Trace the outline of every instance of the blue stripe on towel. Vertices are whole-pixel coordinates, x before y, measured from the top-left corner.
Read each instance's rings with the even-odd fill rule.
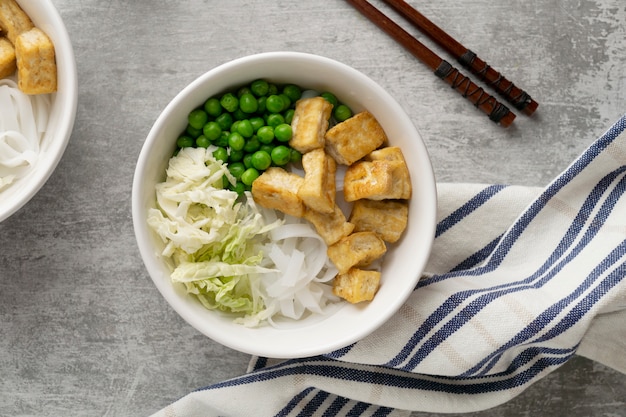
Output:
[[[377,367],[354,365],[319,357],[302,360],[290,360],[276,366],[272,367],[207,387],[198,391],[224,388],[257,383],[295,375],[324,377],[338,382],[347,381],[391,387],[462,394],[474,394],[496,392],[524,385],[546,369],[552,367],[560,366],[568,360],[571,355],[548,356],[544,351],[544,355],[524,369],[516,369],[516,371],[501,378],[488,378],[478,377],[460,378],[427,376]],[[302,394],[297,397],[303,399]]]
[[[439,236],[446,231],[461,221],[484,204],[507,186],[501,185],[493,185],[487,187],[464,204],[444,219],[441,220],[436,227],[435,238]]]
[[[307,395],[315,389],[310,387],[296,395],[290,400],[287,404],[275,417],[283,417],[288,416]]]
[[[349,401],[347,398],[337,396],[326,410],[325,409],[321,417],[333,417],[337,416],[339,412]]]

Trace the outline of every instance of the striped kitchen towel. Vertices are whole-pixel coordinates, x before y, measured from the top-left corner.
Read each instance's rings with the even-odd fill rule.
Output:
[[[626,131],[626,114],[595,142],[580,157],[546,188],[489,185],[439,184],[439,218],[433,250],[424,276],[407,302],[391,320],[368,337],[348,347],[323,356],[281,361],[253,357],[248,374],[197,390],[155,414],[159,417],[224,416],[409,416],[410,410],[430,412],[472,412],[504,403],[578,354],[626,373]]]

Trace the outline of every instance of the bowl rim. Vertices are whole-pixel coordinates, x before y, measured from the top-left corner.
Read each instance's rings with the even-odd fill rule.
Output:
[[[66,27],[57,9],[50,0],[43,0],[36,2],[17,0],[18,4],[29,16],[35,25],[44,31],[51,39],[55,47],[55,55],[57,63],[58,91],[52,94],[52,104],[48,129],[42,140],[42,157],[28,174],[9,187],[19,184],[19,189],[11,190],[10,198],[13,203],[5,205],[0,204],[0,223],[9,218],[23,207],[40,191],[57,167],[68,145],[73,129],[77,111],[78,91],[77,68],[73,47]]]
[[[401,306],[412,293],[414,286],[399,294],[393,306],[382,313],[366,326],[355,330],[340,340],[314,346],[299,346],[296,352],[289,348],[282,348],[278,341],[272,346],[254,347],[249,343],[207,330],[207,325],[192,311],[178,303],[179,295],[169,279],[164,279],[163,273],[153,261],[160,256],[154,247],[145,238],[151,233],[145,221],[145,205],[139,191],[146,191],[142,185],[142,181],[149,162],[149,151],[159,138],[159,134],[167,123],[166,116],[188,99],[192,92],[212,78],[217,74],[231,70],[233,67],[248,64],[257,64],[265,60],[297,59],[307,61],[314,61],[346,71],[352,76],[361,77],[376,94],[382,95],[400,111],[400,117],[410,124],[419,141],[415,145],[419,150],[419,155],[423,173],[427,178],[422,178],[423,194],[431,197],[428,202],[419,202],[428,220],[425,225],[424,235],[432,237],[426,242],[420,242],[424,246],[415,261],[417,274],[414,280],[416,284],[430,254],[434,237],[436,217],[436,187],[433,170],[427,150],[417,129],[397,101],[376,82],[356,69],[336,60],[322,56],[303,52],[278,51],[260,53],[241,57],[214,67],[198,77],[181,90],[165,107],[158,116],[146,138],[139,155],[133,180],[132,193],[132,214],[134,231],[141,256],[151,279],[161,294],[175,311],[189,324],[197,330],[218,343],[242,352],[254,355],[279,358],[307,357],[330,352],[343,348],[363,338],[384,324]],[[254,338],[254,332],[260,329],[247,329],[242,326],[242,333]],[[310,329],[315,329],[315,323]]]

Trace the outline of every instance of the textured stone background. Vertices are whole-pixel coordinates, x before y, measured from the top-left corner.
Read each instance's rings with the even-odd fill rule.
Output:
[[[494,124],[343,1],[184,0],[53,0],[65,21],[75,49],[80,85],[78,113],[71,141],[59,167],[39,194],[19,212],[0,225],[0,416],[146,416],[192,390],[245,372],[248,357],[212,342],[187,325],[165,303],[149,279],[136,249],[130,214],[130,193],[135,162],[151,125],[170,99],[190,81],[218,64],[253,52],[292,50],[326,55],[356,67],[388,89],[410,114],[431,153],[437,179],[442,182],[466,181],[544,186],[626,110],[626,6],[623,0],[504,1],[410,1],[421,11],[527,91],[541,104],[533,119],[519,115],[514,126],[506,130]],[[626,416],[626,376],[578,357],[506,404],[473,416],[596,416]]]

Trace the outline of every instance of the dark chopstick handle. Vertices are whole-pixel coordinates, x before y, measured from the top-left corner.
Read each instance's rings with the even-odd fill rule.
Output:
[[[460,93],[482,111],[488,115],[490,119],[504,127],[508,127],[516,117],[508,108],[500,103],[493,97],[488,94],[474,83],[416,39],[401,27],[365,0],[346,0],[366,17],[413,54],[419,60],[432,70],[439,77]]]
[[[443,59],[440,64],[436,69],[434,74],[449,84],[454,89],[466,98],[482,111],[488,115],[489,119],[505,127],[509,127],[516,117],[507,107],[499,102],[492,96],[486,93],[483,89],[472,82],[469,78],[461,73],[454,67]]]
[[[403,0],[383,0],[389,5],[406,18],[409,22],[457,59],[459,63],[482,81],[489,85],[506,100],[519,110],[530,116],[538,108],[538,103],[533,100],[528,93],[519,88],[480,58],[472,51],[466,48],[413,7]]]
[[[532,99],[530,95],[523,90],[514,85],[514,83],[506,79],[503,75],[477,56],[473,51],[467,49],[464,54],[458,57],[458,62],[481,80],[485,82],[493,88],[496,92],[502,96],[517,109],[528,115],[532,115],[538,107],[538,103]]]

